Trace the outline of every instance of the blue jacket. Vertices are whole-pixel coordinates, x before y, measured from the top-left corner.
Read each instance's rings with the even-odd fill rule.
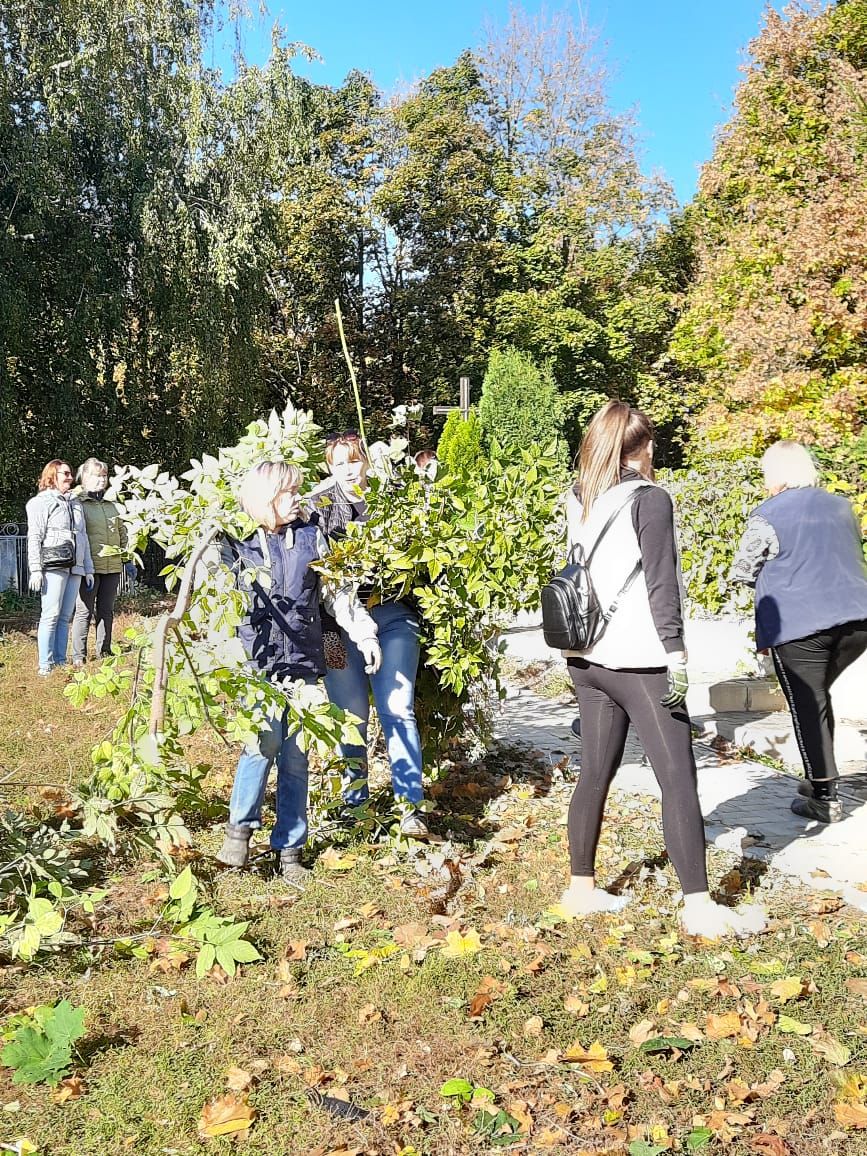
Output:
[[[757,577],[755,596],[757,649],[762,649],[805,638],[838,625],[867,619],[867,568],[862,551],[860,531],[849,502],[843,497],[815,487],[785,490],[762,503],[755,511],[771,525],[779,542],[779,552],[763,565]]]
[[[317,527],[298,521],[273,533],[256,533],[241,541],[225,537],[222,548],[223,561],[237,572],[250,568],[269,568],[271,582],[254,580],[249,590],[251,601],[249,612],[239,628],[239,636],[252,663],[270,678],[322,677],[326,671],[320,612],[320,578],[309,564],[320,557]],[[263,554],[263,541],[267,545],[268,557]]]

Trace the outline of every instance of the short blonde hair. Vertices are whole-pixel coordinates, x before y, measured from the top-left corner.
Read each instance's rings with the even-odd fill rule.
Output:
[[[768,490],[813,487],[818,485],[818,468],[808,448],[799,442],[788,440],[781,440],[769,447],[762,456],[761,463],[765,484]]]
[[[246,513],[260,526],[272,531],[276,528],[276,516],[274,504],[279,494],[285,490],[292,488],[299,488],[303,479],[303,473],[297,466],[284,462],[263,462],[249,470],[242,480],[239,493],[240,504]]]
[[[106,463],[94,457],[88,457],[78,468],[76,475],[76,480],[80,485],[86,475],[105,472],[108,475],[108,467]]]

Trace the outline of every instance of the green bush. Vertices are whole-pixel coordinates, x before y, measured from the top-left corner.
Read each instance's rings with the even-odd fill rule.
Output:
[[[482,429],[476,407],[471,407],[466,421],[459,410],[453,410],[448,416],[439,441],[437,451],[438,458],[451,473],[465,471],[470,474],[486,459],[482,443]]]
[[[734,555],[749,514],[765,498],[758,462],[753,458],[709,463],[700,468],[659,472],[658,479],[671,495],[674,502],[686,592],[693,609],[714,613],[748,612],[751,604],[751,591],[747,587],[730,583],[729,575]]]
[[[549,367],[540,368],[529,354],[512,348],[491,351],[479,406],[479,417],[486,445],[497,441],[502,447],[528,449],[534,446],[547,447],[561,440],[562,409],[560,396]]]

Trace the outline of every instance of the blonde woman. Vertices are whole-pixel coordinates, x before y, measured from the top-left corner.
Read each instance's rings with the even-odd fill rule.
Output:
[[[106,463],[91,456],[80,466],[77,473],[79,485],[78,498],[83,510],[94,571],[94,586],[79,588],[72,625],[72,660],[74,666],[83,666],[87,656],[87,638],[91,621],[95,624],[95,651],[98,656],[108,656],[111,652],[114,606],[117,598],[124,562],[121,553],[102,555],[102,549],[107,546],[122,551],[127,547],[127,532],[116,505],[104,497],[108,484],[108,468]],[[134,564],[127,562],[126,566],[135,572]]]
[[[713,938],[727,934],[746,934],[764,925],[760,907],[741,913],[713,903],[708,891],[703,820],[699,804],[690,720],[685,703],[688,688],[679,567],[671,498],[653,480],[654,430],[647,416],[623,402],[611,401],[599,410],[587,427],[581,446],[578,479],[567,495],[568,547],[581,546],[586,557],[599,539],[590,567],[592,583],[603,608],[619,603],[604,633],[587,651],[566,655],[580,710],[582,749],[581,774],[570,803],[568,818],[571,882],[561,901],[572,915],[619,911],[628,901],[595,886],[595,859],[607,793],[622,758],[630,721],[634,725],[661,788],[664,840],[684,893],[681,923],[687,933]]]
[[[70,622],[81,581],[89,591],[93,585],[93,566],[81,504],[69,494],[73,484],[73,474],[68,462],[53,458],[43,469],[38,484],[38,493],[26,503],[28,534],[28,562],[30,574],[30,590],[41,595],[41,611],[37,634],[39,674],[45,676],[66,662]]]
[[[250,470],[241,484],[240,499],[242,507],[260,528],[244,540],[224,539],[222,558],[237,574],[251,570],[268,573],[268,581],[252,581],[249,610],[238,632],[250,662],[272,682],[317,681],[326,673],[319,599],[323,596],[333,616],[358,648],[370,673],[378,669],[381,659],[374,622],[349,591],[330,592],[321,588],[319,576],[309,565],[328,551],[319,528],[304,521],[299,494],[303,474],[296,466],[281,462],[265,462]],[[276,822],[270,838],[283,880],[302,890],[308,873],[300,861],[307,836],[308,757],[298,744],[298,733],[288,734],[286,713],[273,719],[254,745],[243,752],[236,771],[224,843],[216,858],[228,866],[243,867],[247,862],[250,836],[261,824],[263,799],[270,770],[276,764]]]
[[[834,719],[830,690],[841,673],[867,651],[867,575],[860,528],[848,500],[819,488],[817,468],[806,446],[785,439],[771,446],[760,461],[769,498],[751,514],[733,564],[732,579],[755,587],[756,645],[761,652],[769,649],[793,718],[795,732],[807,779],[790,808],[798,816],[827,824],[842,819],[842,808],[837,796],[838,773],[834,752]]]

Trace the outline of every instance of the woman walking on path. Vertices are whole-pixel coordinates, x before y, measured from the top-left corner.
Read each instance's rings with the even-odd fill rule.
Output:
[[[72,626],[72,660],[74,666],[82,666],[87,659],[87,636],[91,621],[95,622],[95,652],[99,657],[111,654],[114,606],[118,593],[124,563],[120,553],[102,556],[102,548],[108,546],[124,552],[127,546],[127,532],[116,505],[104,497],[108,484],[108,469],[107,464],[91,456],[78,469],[80,488],[78,498],[83,510],[94,573],[93,586],[79,589]],[[127,562],[126,566],[135,571],[134,564]]]
[[[37,632],[39,675],[47,676],[53,668],[64,665],[66,661],[69,627],[78,591],[83,579],[88,591],[93,585],[93,566],[81,503],[68,495],[73,483],[73,471],[65,461],[54,459],[44,467],[39,480],[37,495],[27,502],[29,589],[41,595],[41,612]]]
[[[602,608],[619,603],[602,637],[584,652],[567,654],[568,667],[579,703],[582,734],[581,774],[570,803],[568,821],[572,881],[561,899],[565,910],[574,915],[621,910],[628,900],[595,887],[594,867],[605,802],[612,781],[623,756],[629,722],[633,722],[661,789],[665,844],[685,894],[681,919],[685,932],[711,938],[727,934],[748,934],[764,925],[760,907],[743,913],[712,903],[708,891],[703,820],[699,804],[690,720],[685,704],[688,685],[683,629],[680,578],[671,498],[653,482],[653,427],[645,415],[620,401],[610,401],[593,417],[582,440],[578,480],[567,496],[568,548],[580,545],[586,556],[599,538],[590,568],[592,583]]]
[[[376,672],[382,659],[374,623],[349,590],[329,592],[309,564],[327,553],[328,546],[318,528],[303,521],[298,490],[303,476],[295,465],[267,461],[250,470],[241,485],[240,504],[260,528],[245,540],[224,539],[221,558],[240,578],[242,571],[266,572],[267,580],[254,579],[250,587],[250,608],[238,632],[249,660],[273,683],[316,683],[325,673],[320,594],[358,651],[367,673]],[[302,889],[308,872],[300,862],[307,835],[308,755],[299,746],[297,732],[288,733],[288,710],[270,721],[253,746],[246,749],[239,760],[231,796],[225,840],[216,858],[228,866],[243,867],[247,862],[250,836],[261,824],[263,799],[271,766],[277,765],[276,821],[270,840],[284,881]]]
[[[837,677],[867,650],[867,574],[860,528],[848,500],[819,487],[817,469],[808,449],[799,443],[783,440],[771,446],[761,458],[765,486],[771,496],[750,515],[733,564],[732,580],[755,586],[756,646],[759,651],[769,650],[792,716],[795,734],[807,778],[790,808],[797,815],[823,823],[839,822],[843,814],[837,795],[838,771],[834,754],[834,718],[830,690]]]
[[[329,666],[325,681],[330,701],[362,719],[361,732],[364,746],[340,746],[341,758],[354,761],[344,780],[344,801],[350,807],[362,804],[368,797],[366,741],[371,689],[386,743],[395,799],[409,806],[400,823],[400,834],[420,839],[428,836],[428,829],[416,809],[423,799],[421,742],[414,711],[416,678],[420,652],[420,621],[414,609],[405,601],[386,601],[369,609],[377,628],[384,661],[377,672],[365,672],[362,654],[350,638],[342,637],[346,656],[342,666]],[[340,538],[350,522],[367,520],[366,498],[368,462],[358,434],[351,431],[328,438],[325,457],[333,478],[316,491],[319,523],[328,539]]]

